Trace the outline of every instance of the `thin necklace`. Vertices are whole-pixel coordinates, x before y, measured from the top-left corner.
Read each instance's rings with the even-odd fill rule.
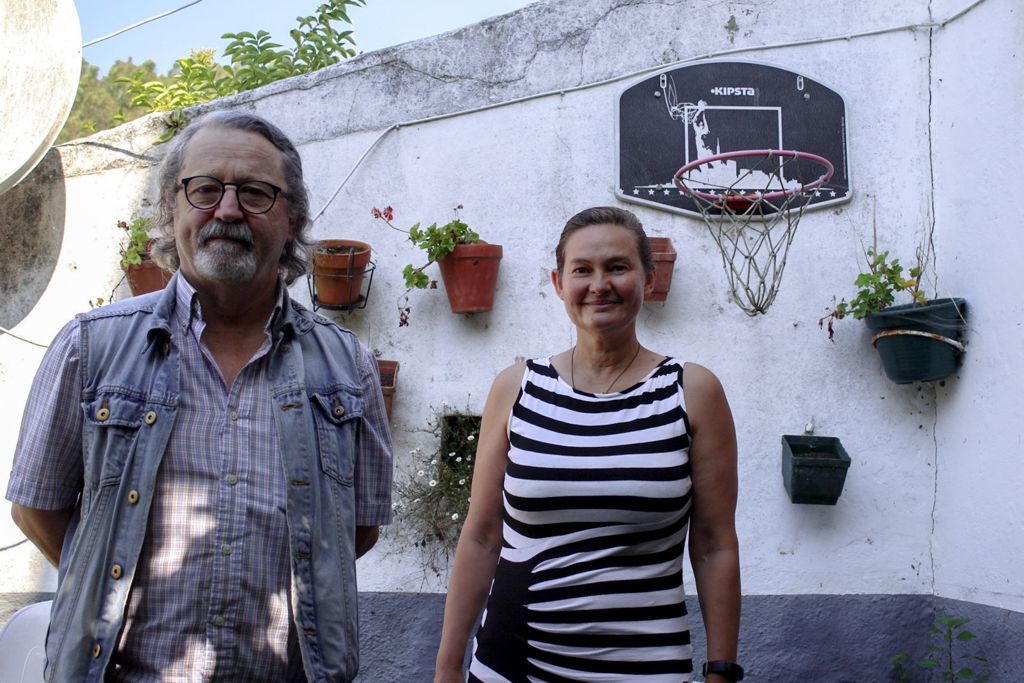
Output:
[[[627,366],[616,376],[603,393],[610,393],[612,388],[631,367],[639,355],[642,346],[638,343],[638,347],[634,355]],[[571,385],[574,391],[576,390],[574,378],[574,362],[575,344],[571,351],[570,363]]]

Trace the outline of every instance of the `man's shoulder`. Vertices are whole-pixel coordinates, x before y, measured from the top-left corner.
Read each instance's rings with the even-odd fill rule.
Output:
[[[131,317],[141,313],[153,313],[162,293],[158,291],[133,297],[95,308],[87,312],[79,313],[75,318],[80,322],[88,322],[96,320]]]
[[[302,332],[315,331],[322,334],[333,335],[349,340],[356,341],[356,335],[351,331],[339,325],[334,321],[322,315],[307,308],[293,299],[290,303],[298,326]]]

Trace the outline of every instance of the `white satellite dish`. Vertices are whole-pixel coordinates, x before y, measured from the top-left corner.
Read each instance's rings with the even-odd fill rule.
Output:
[[[81,28],[73,0],[1,0],[0,5],[0,142],[0,194],[4,193],[26,176],[46,153],[65,124],[75,99],[81,68]]]

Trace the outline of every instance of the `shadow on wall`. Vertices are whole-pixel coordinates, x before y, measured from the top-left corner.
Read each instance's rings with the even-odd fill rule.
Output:
[[[11,330],[33,309],[45,290],[55,269],[64,234],[66,195],[62,161],[57,148],[51,148],[32,172],[18,184],[0,197],[0,242],[4,247],[0,252],[0,325]]]

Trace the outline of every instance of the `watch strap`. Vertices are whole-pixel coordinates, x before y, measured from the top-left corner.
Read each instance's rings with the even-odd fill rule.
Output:
[[[715,660],[704,663],[702,670],[702,675],[706,677],[710,674],[716,674],[724,677],[731,681],[737,682],[742,680],[744,676],[744,671],[742,667],[734,662],[722,660]]]

